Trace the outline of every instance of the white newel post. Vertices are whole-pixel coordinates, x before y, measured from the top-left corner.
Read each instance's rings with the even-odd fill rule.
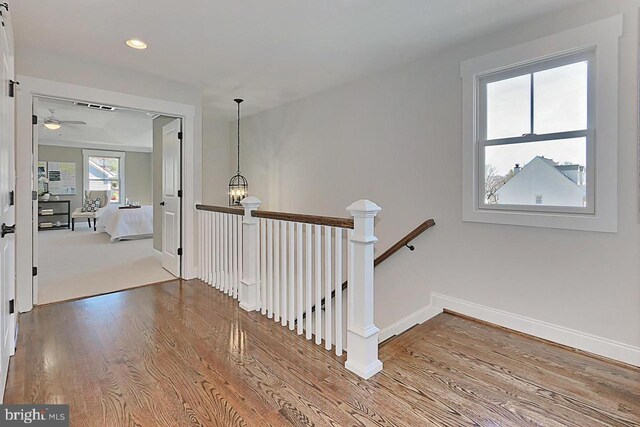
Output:
[[[353,245],[352,249],[351,271],[350,276],[351,280],[348,284],[348,302],[347,355],[346,368],[363,378],[367,379],[382,370],[383,364],[378,358],[378,340],[379,330],[374,323],[374,246],[377,240],[374,234],[374,220],[381,208],[370,200],[360,200],[350,205],[347,209],[354,218],[354,229],[349,245]]]
[[[257,210],[261,203],[259,199],[253,196],[248,196],[241,201],[244,211],[242,236],[243,240],[242,245],[242,261],[241,298],[240,307],[247,311],[255,311],[260,309],[260,305],[258,287],[258,263],[259,251],[258,228],[259,220],[251,215],[252,211]]]

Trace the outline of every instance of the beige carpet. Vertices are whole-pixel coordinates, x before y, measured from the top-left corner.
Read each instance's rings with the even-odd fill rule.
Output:
[[[38,304],[42,304],[115,291],[156,282],[173,279],[172,275],[161,267],[161,255],[152,248],[152,239],[123,241],[111,243],[108,234],[95,232],[86,227],[76,227],[76,231],[58,230],[39,231],[39,266],[38,275],[39,281]]]

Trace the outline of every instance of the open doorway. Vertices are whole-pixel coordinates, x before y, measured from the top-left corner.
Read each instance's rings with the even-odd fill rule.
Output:
[[[33,111],[37,124],[34,128],[34,187],[39,195],[34,212],[34,259],[38,274],[33,282],[38,305],[107,293],[180,277],[181,207],[180,189],[181,165],[181,119],[133,109],[59,98],[34,97]]]

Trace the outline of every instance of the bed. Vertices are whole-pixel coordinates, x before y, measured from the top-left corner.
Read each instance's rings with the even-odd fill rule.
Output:
[[[97,227],[99,231],[103,231],[110,235],[112,242],[123,240],[149,238],[153,237],[153,210],[152,206],[143,206],[133,209],[119,209],[119,205],[110,205],[100,217],[97,222]]]

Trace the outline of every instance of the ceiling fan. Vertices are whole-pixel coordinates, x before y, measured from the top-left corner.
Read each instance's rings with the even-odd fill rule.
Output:
[[[42,118],[44,126],[48,129],[53,130],[58,130],[63,124],[80,125],[86,125],[86,122],[82,121],[66,120],[60,120],[55,117],[55,108],[49,109],[51,116],[46,118]]]

